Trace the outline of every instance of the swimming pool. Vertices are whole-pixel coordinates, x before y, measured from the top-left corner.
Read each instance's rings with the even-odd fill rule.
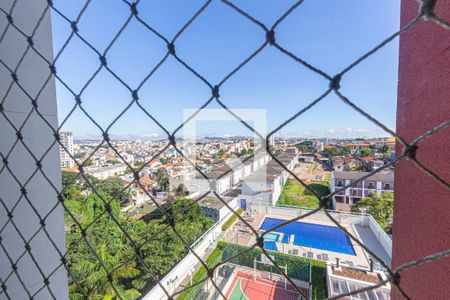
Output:
[[[274,251],[278,251],[278,249],[276,243],[277,242],[271,241],[264,241],[264,249]]]
[[[276,232],[283,233],[282,243],[288,243],[290,235],[294,235],[294,239],[293,244],[295,245],[314,248],[329,251],[352,255],[356,255],[350,239],[344,232],[344,231],[337,227],[299,222],[293,222],[277,229]],[[286,221],[279,219],[266,217],[259,230],[268,230]]]
[[[270,232],[264,235],[264,241],[275,242],[279,241],[280,235],[275,233]]]
[[[270,232],[265,235],[264,236],[264,248],[267,250],[278,251],[278,249],[276,243],[277,242],[278,242],[280,238],[280,234]]]

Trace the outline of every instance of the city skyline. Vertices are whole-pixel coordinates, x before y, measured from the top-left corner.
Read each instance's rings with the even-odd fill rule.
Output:
[[[276,136],[276,139],[319,139],[340,140],[363,139],[377,139],[390,138],[389,134],[382,134],[381,130],[379,135],[375,135],[371,136],[363,135],[363,131],[360,135],[351,135],[351,131],[349,131],[348,135],[340,135],[334,136],[328,135],[318,136],[306,136],[291,134],[293,135],[288,135]],[[140,140],[145,141],[160,141],[167,140],[167,137],[164,137],[163,134],[150,133],[146,134],[123,134],[122,135],[112,134],[109,135],[110,140],[125,141],[125,140],[134,141]],[[199,136],[198,135],[198,139],[214,139],[212,138],[221,139],[246,138],[251,138],[250,135],[214,134],[203,134]],[[104,138],[100,135],[78,135],[74,134],[74,141],[102,140]],[[190,140],[180,136],[176,136],[177,140],[178,139]]]

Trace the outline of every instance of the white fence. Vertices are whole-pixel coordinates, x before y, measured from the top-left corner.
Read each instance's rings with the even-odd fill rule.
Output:
[[[189,252],[169,273],[160,280],[161,285],[171,294],[175,291],[178,286],[183,282],[191,271],[199,262],[193,253]],[[208,248],[217,242],[218,238],[222,231],[222,226],[232,214],[231,210],[226,217],[216,223],[198,239],[191,245],[191,249],[200,257],[205,260],[204,256]],[[167,296],[160,285],[157,285],[141,299],[146,300],[167,299]],[[231,207],[235,209],[237,208]]]
[[[374,218],[370,215],[368,215],[369,225],[369,226],[373,233],[376,237],[378,241],[382,246],[387,253],[388,253],[389,257],[392,257],[392,241],[391,239],[386,233],[378,224]]]
[[[356,213],[340,212],[332,210],[327,210],[333,218],[340,223],[345,224],[350,224],[359,225],[365,227],[369,227],[376,238],[387,254],[392,258],[392,240],[383,230],[372,216],[368,214]],[[268,214],[284,216],[292,218],[301,216],[313,210],[309,208],[302,208],[291,206],[282,205],[274,206],[264,206],[251,206],[260,212]],[[329,222],[330,221],[327,215],[323,211],[319,211],[307,217],[307,219],[312,220]]]

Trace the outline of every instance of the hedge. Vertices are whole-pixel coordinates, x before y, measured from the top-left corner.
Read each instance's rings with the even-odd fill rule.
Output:
[[[181,293],[175,298],[178,300],[189,300],[194,299],[198,294],[202,288],[204,284],[201,283],[191,288],[188,288]],[[205,262],[208,267],[212,267],[221,261],[222,255],[222,250],[216,248],[208,257]],[[207,274],[206,270],[203,265],[194,275],[192,279],[192,283],[194,284],[206,278]]]
[[[222,226],[222,231],[225,231],[230,228],[232,224],[236,221],[237,217],[237,215],[236,214],[232,214],[232,215]],[[244,211],[240,208],[235,212],[239,215],[241,215],[243,212]]]

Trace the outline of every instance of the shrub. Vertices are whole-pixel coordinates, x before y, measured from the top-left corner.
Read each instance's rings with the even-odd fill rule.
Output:
[[[233,223],[237,220],[237,216],[238,215],[234,214],[222,225],[222,231],[225,231],[230,228]],[[244,211],[240,208],[235,212],[239,215],[241,215],[243,212]]]
[[[190,300],[195,298],[203,287],[202,283],[194,285],[207,277],[207,271],[203,265],[193,276],[192,280],[193,288],[188,288],[181,293],[175,298],[178,300],[183,300],[187,299]],[[222,257],[222,249],[216,248],[208,257],[205,262],[208,267],[212,267],[220,261]]]

